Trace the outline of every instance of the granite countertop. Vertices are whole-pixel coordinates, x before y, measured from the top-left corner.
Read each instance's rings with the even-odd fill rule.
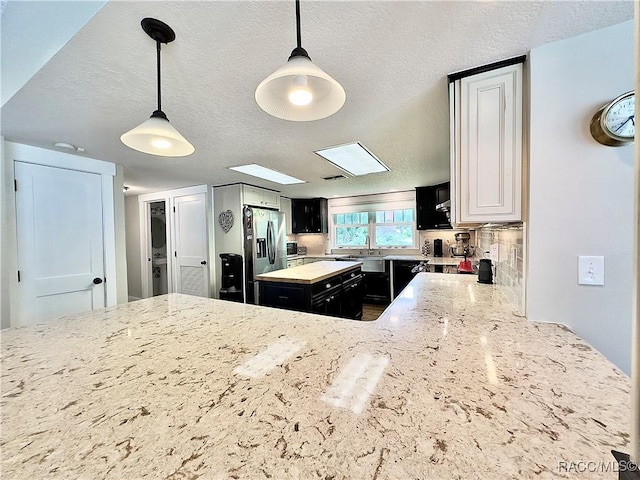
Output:
[[[516,315],[495,286],[478,284],[473,276],[419,273],[377,322],[361,322],[175,294],[165,295],[62,319],[46,325],[2,331],[2,478],[92,478],[377,479],[448,479],[603,478],[602,472],[567,473],[568,462],[612,462],[611,449],[624,451],[629,449],[630,379],[564,326],[530,322]]]
[[[339,274],[347,272],[362,265],[362,262],[353,261],[355,262],[343,261],[339,262],[331,261],[319,261],[313,263],[279,270],[254,276],[257,281],[265,281],[289,283],[304,284],[313,284]]]

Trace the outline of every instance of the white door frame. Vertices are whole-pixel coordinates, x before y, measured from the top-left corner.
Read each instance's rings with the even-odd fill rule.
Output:
[[[167,270],[168,290],[169,294],[175,292],[174,283],[172,279],[173,265],[172,218],[173,220],[173,214],[170,202],[171,198],[165,194],[169,192],[159,192],[156,193],[140,195],[138,198],[139,205],[140,235],[141,288],[142,298],[149,298],[153,296],[152,268],[152,261],[153,255],[151,241],[151,216],[150,209],[151,203],[165,201],[166,229]]]
[[[102,208],[104,235],[104,260],[105,276],[108,280],[105,284],[105,306],[117,305],[117,265],[115,223],[115,205],[114,178],[117,174],[116,164],[99,160],[12,142],[4,142],[4,155],[3,159],[10,171],[11,178],[15,178],[15,161],[91,173],[100,174],[102,181]],[[15,191],[10,197],[11,204],[7,206],[10,213],[10,217],[7,227],[9,235],[15,239],[15,243],[10,246],[10,266],[16,265],[15,275],[10,275],[10,312],[16,312],[19,306],[17,272],[17,237],[15,201]],[[10,325],[15,326],[16,313],[11,313]]]
[[[210,277],[209,288],[209,294],[212,288],[212,280],[215,269],[213,253],[214,249],[212,229],[213,222],[211,221],[212,209],[211,191],[209,185],[194,186],[145,194],[138,196],[139,207],[140,233],[141,288],[142,298],[148,298],[153,296],[151,276],[150,277],[151,266],[148,260],[151,256],[150,219],[149,204],[163,200],[165,204],[167,235],[167,265],[168,293],[176,292],[174,241],[174,197],[205,193],[207,200],[207,209],[209,248],[209,273]]]

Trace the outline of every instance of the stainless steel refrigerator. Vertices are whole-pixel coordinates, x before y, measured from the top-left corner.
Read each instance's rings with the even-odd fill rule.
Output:
[[[286,227],[284,219],[284,214],[279,211],[245,206],[243,212],[244,251],[245,255],[245,303],[259,304],[259,291],[257,283],[254,279],[256,275],[286,268]]]

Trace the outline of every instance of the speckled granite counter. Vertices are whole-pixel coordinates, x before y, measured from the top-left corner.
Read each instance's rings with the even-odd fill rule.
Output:
[[[2,478],[122,478],[355,479],[492,479],[567,478],[559,462],[611,461],[609,449],[627,449],[630,412],[630,380],[571,331],[558,325],[532,323],[516,316],[493,285],[479,285],[472,276],[420,273],[377,322],[359,322],[180,295],[161,296],[62,320],[50,325],[2,331]],[[585,473],[574,478],[615,478],[615,474]]]

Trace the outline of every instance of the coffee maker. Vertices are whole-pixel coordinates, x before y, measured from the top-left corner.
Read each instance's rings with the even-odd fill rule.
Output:
[[[456,242],[456,244],[450,247],[450,251],[452,256],[457,257],[468,257],[473,256],[475,252],[475,248],[469,244],[470,238],[470,233],[466,232],[461,232],[454,235]]]

